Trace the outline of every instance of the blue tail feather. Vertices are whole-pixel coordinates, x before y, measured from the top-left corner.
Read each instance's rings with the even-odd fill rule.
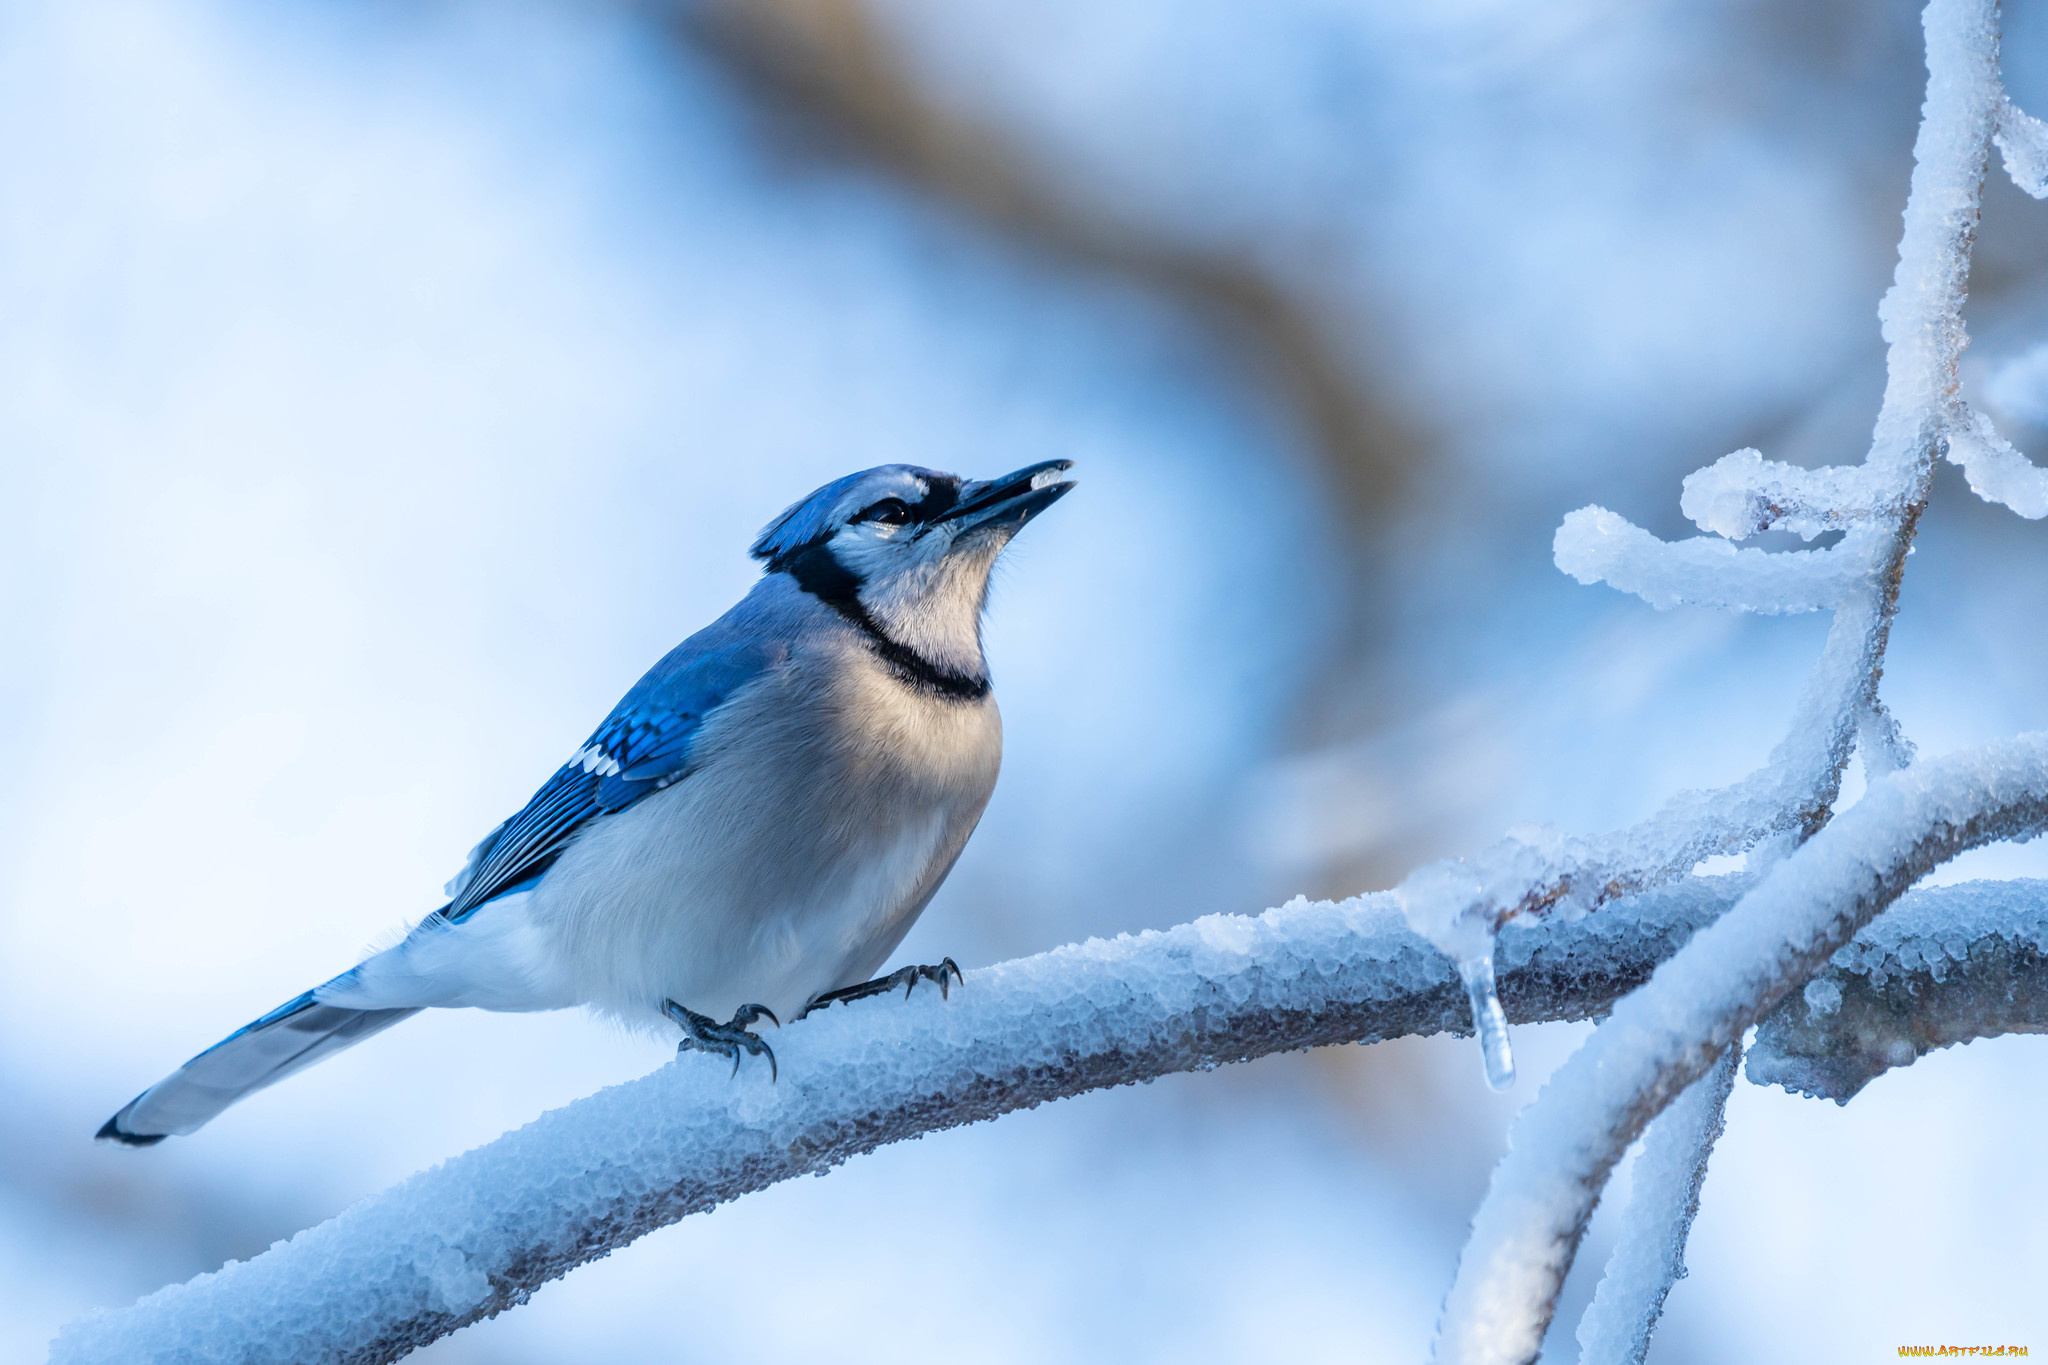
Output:
[[[95,1136],[134,1146],[152,1145],[167,1136],[190,1134],[235,1102],[417,1013],[416,1008],[356,1009],[321,1003],[310,990],[268,1013],[198,1055],[134,1099],[107,1122]]]

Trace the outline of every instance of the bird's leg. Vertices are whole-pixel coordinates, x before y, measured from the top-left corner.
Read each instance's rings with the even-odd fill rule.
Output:
[[[904,988],[906,1000],[919,980],[933,981],[940,986],[943,998],[949,998],[949,980],[965,983],[960,967],[948,956],[938,964],[907,966],[885,976],[860,984],[823,993],[813,998],[799,1017],[836,1003],[853,1001],[888,992],[900,986]]]
[[[766,1042],[748,1030],[747,1026],[765,1017],[779,1027],[779,1021],[771,1010],[759,1004],[742,1005],[728,1023],[721,1025],[710,1018],[690,1010],[671,999],[664,1002],[663,1012],[679,1025],[684,1035],[678,1051],[697,1050],[731,1058],[735,1077],[739,1068],[741,1049],[754,1055],[766,1056],[770,1063],[772,1081],[778,1078],[774,1054]]]

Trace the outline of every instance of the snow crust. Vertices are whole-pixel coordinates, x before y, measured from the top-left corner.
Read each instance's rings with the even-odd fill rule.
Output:
[[[1895,491],[1890,483],[1862,467],[1804,468],[1765,459],[1758,450],[1745,447],[1688,476],[1682,484],[1681,511],[1704,531],[1736,541],[1773,527],[1792,531],[1808,541],[1829,530],[1844,530],[1871,520]]]
[[[2021,879],[2009,881],[1984,881],[1918,890],[1863,929],[1828,961],[1832,971],[1865,978],[1880,988],[1892,979],[1923,975],[1940,984],[1953,966],[1966,963],[1983,940],[1992,937],[2048,955],[2048,880]]]

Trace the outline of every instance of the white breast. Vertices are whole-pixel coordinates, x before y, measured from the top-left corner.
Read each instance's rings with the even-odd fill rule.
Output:
[[[722,1021],[743,1004],[764,1004],[787,1022],[817,993],[867,979],[885,961],[957,859],[993,790],[1000,761],[1001,721],[992,697],[968,703],[909,688],[851,639],[841,638],[747,690],[706,724],[688,778],[591,827],[558,861],[534,892],[534,918],[552,935],[575,997],[624,1018],[654,1023],[668,998]]]

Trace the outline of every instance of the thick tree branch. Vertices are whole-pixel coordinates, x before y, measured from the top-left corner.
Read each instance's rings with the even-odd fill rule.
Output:
[[[66,1329],[52,1361],[382,1362],[525,1300],[537,1287],[658,1227],[785,1179],[821,1172],[882,1145],[1093,1090],[1288,1050],[1469,1028],[1466,1000],[1449,961],[1408,929],[1386,894],[1336,904],[1297,902],[1259,917],[1214,916],[1168,931],[1078,945],[971,973],[946,1002],[934,992],[831,1009],[777,1035],[781,1082],[753,1068],[730,1080],[722,1063],[692,1055],[639,1080],[584,1099],[373,1198],[257,1257]],[[1510,930],[1501,941],[1501,996],[1517,1022],[1594,1017],[1736,900],[1742,878],[1697,878],[1580,922]]]
[[[881,1000],[816,1016],[775,1039],[785,1070],[773,1087],[751,1071],[729,1081],[719,1064],[695,1057],[572,1105],[361,1204],[257,1258],[67,1329],[52,1361],[381,1362],[523,1301],[542,1284],[688,1214],[898,1141],[1092,1090],[1284,1051],[1470,1028],[1465,999],[1450,962],[1404,926],[1388,895],[1333,905],[1296,903],[1258,918],[1218,916],[1170,931],[1082,945],[972,973],[953,999]],[[1820,978],[1842,990],[1841,1037],[1856,1038],[1856,991],[1878,990],[1889,1003],[1885,1038],[1946,1039],[2042,1026],[2048,1004],[2048,883],[2008,883],[1915,892],[1840,953]],[[1572,922],[1509,927],[1499,940],[1500,996],[1514,1023],[1598,1017],[1739,899],[1747,878],[1693,878]],[[2016,982],[2007,1013],[1961,994],[1989,970]],[[1794,994],[1780,1013],[1808,1007]]]

